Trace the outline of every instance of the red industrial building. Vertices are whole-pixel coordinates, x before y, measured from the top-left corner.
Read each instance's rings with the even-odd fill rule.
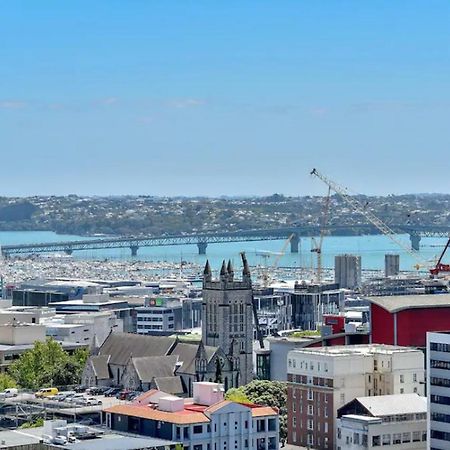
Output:
[[[435,294],[433,295],[412,295],[371,297],[370,317],[371,329],[371,342],[375,343],[396,345],[403,346],[426,347],[426,332],[431,331],[446,331],[450,329],[450,294]]]

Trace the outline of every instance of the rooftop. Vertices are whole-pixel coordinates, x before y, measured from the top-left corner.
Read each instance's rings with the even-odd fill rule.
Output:
[[[450,294],[432,294],[428,295],[409,295],[391,296],[369,297],[368,300],[372,303],[381,307],[391,313],[395,313],[406,309],[427,308],[439,308],[450,307]]]
[[[151,406],[131,404],[125,404],[115,405],[104,410],[106,412],[130,416],[138,417],[151,420],[155,420],[184,425],[188,424],[205,423],[209,423],[210,420],[207,414],[212,413],[231,403],[230,401],[224,400],[210,406],[201,405],[193,403],[189,403],[185,400],[184,410],[173,412],[162,411],[156,408],[156,405]],[[279,414],[276,410],[270,407],[263,406],[252,404],[241,404],[251,409],[253,417],[273,416]]]
[[[369,411],[372,416],[377,417],[406,414],[423,413],[427,413],[427,398],[414,394],[406,394],[388,395],[364,397],[358,397],[356,400],[365,408]]]
[[[381,344],[363,344],[361,345],[333,346],[329,347],[319,347],[301,348],[290,351],[289,355],[301,354],[316,355],[325,356],[323,355],[336,356],[365,355],[382,354],[406,353],[414,351],[418,352],[421,351],[410,347],[405,347]]]

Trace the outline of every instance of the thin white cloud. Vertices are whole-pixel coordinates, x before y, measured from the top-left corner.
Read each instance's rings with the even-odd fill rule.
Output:
[[[120,100],[116,97],[113,96],[102,98],[96,101],[97,104],[103,106],[112,106],[118,103],[119,101]]]
[[[17,100],[0,100],[0,108],[3,109],[22,109],[26,107],[27,103],[23,101]]]
[[[205,104],[205,100],[201,99],[193,98],[184,98],[180,99],[175,99],[170,101],[169,104],[170,107],[178,109],[182,109],[201,106]]]

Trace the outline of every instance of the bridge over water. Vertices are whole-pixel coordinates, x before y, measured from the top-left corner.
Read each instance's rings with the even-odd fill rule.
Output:
[[[193,244],[197,245],[199,254],[206,254],[207,244],[235,242],[243,242],[286,239],[292,235],[290,247],[292,253],[298,253],[300,237],[317,236],[320,232],[319,227],[306,226],[304,227],[291,227],[261,230],[245,230],[233,232],[188,234],[184,235],[125,237],[80,240],[74,241],[28,244],[6,245],[1,247],[2,254],[6,257],[13,255],[59,252],[71,254],[75,251],[116,248],[130,248],[132,256],[136,256],[140,247],[183,245]],[[411,249],[420,250],[420,241],[422,237],[446,237],[450,235],[450,227],[391,226],[392,230],[410,235]],[[328,226],[328,234],[345,236],[352,235],[377,234],[377,230],[373,226],[369,225],[337,226]]]

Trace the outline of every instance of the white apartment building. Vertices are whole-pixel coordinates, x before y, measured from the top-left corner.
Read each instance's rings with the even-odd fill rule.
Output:
[[[360,450],[371,449],[382,446],[384,450],[404,450],[408,449],[415,450],[425,450],[427,443],[427,399],[416,394],[399,394],[370,397],[359,397],[349,403],[338,410],[336,437],[336,446],[338,450]]]
[[[436,449],[450,450],[450,332],[445,332],[433,333],[429,332],[427,335],[427,366],[428,370],[427,381],[428,405],[428,432],[429,440],[427,449],[431,450]]]
[[[362,345],[307,348],[294,350],[288,353],[287,369],[288,375],[288,443],[325,449],[334,448],[337,410],[356,397],[414,393],[424,395],[424,356],[422,352],[411,348],[376,344]]]

